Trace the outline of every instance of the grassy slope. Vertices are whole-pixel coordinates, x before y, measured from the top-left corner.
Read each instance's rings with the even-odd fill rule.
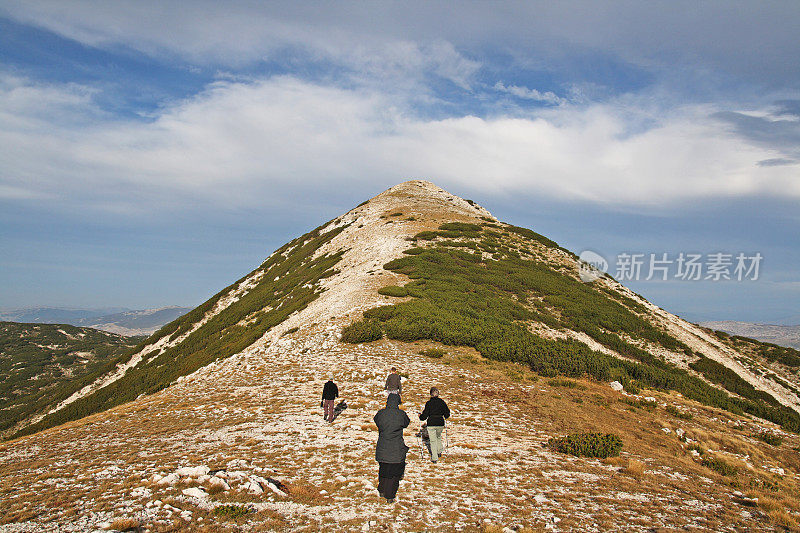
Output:
[[[61,410],[22,430],[16,436],[28,434],[94,413],[134,399],[142,394],[153,393],[166,387],[180,377],[188,374],[216,360],[225,358],[242,351],[291,314],[304,308],[319,295],[321,290],[316,282],[335,273],[334,267],[341,257],[341,253],[311,259],[315,252],[343,230],[344,226],[321,234],[324,225],[282,247],[255,271],[235,284],[225,289],[196,309],[164,327],[131,352],[126,360],[143,347],[167,336],[173,339],[187,332],[211,310],[221,297],[228,293],[246,278],[257,273],[263,273],[254,287],[179,343],[163,352],[153,351],[140,363],[115,382],[71,403]]]
[[[52,324],[28,324],[9,322],[0,322],[0,373],[4,377],[0,386],[0,432],[7,430],[19,422],[53,407],[92,380],[113,368],[119,357],[129,350],[138,340],[89,328]]]
[[[471,224],[443,224],[438,232],[426,231],[416,237],[426,245],[409,249],[406,257],[388,263],[384,268],[410,276],[413,280],[401,289],[384,289],[382,293],[407,294],[415,298],[410,301],[366,311],[363,320],[344,330],[343,339],[351,342],[379,338],[381,331],[389,338],[406,341],[429,339],[448,345],[472,346],[490,359],[525,363],[542,375],[588,376],[601,380],[618,379],[631,391],[640,386],[660,390],[675,390],[697,401],[738,413],[745,412],[776,422],[793,431],[800,431],[800,415],[779,404],[770,396],[755,389],[734,373],[703,357],[640,316],[641,305],[592,284],[582,283],[565,271],[539,259],[541,247],[556,248],[556,244],[528,230],[495,226],[498,231]],[[564,328],[585,333],[603,345],[630,359],[623,360],[589,349],[585,344],[571,340],[551,340],[531,333],[526,323],[541,322],[553,328]],[[693,368],[737,396],[731,396],[685,371],[658,359],[642,348],[640,344],[655,345],[696,357]]]

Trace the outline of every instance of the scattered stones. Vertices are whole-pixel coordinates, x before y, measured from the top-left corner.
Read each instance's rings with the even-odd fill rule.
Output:
[[[250,480],[243,485],[242,489],[254,494],[258,495],[263,494],[264,491],[262,487],[258,482]]]
[[[201,488],[197,487],[190,487],[192,488],[182,489],[182,493],[187,496],[194,497],[200,499],[204,499],[208,497],[208,493]]]
[[[174,485],[180,481],[180,476],[175,473],[171,473],[166,476],[162,478],[158,481],[158,485]]]
[[[208,474],[210,470],[207,466],[198,466],[196,467],[187,467],[179,468],[175,473],[180,476],[197,477]]]

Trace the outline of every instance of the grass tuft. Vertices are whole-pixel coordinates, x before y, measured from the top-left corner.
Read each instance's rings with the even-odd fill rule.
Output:
[[[419,352],[419,354],[431,358],[435,359],[439,359],[447,355],[448,351],[438,348],[429,348],[423,350]]]

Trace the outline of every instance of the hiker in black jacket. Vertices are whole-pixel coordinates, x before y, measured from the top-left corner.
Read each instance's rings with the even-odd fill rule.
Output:
[[[409,448],[405,444],[403,438],[403,431],[411,422],[404,410],[399,409],[400,396],[393,393],[387,396],[386,407],[378,411],[374,417],[374,421],[378,428],[379,434],[376,446],[376,459],[379,463],[379,479],[378,490],[380,495],[386,499],[388,503],[393,503],[399,486],[399,481],[403,478],[405,467],[406,456]]]
[[[332,423],[334,418],[334,401],[339,396],[338,387],[330,378],[324,385],[322,395],[322,401],[324,409],[324,419]]]
[[[430,400],[426,403],[423,411],[419,416],[420,420],[427,420],[427,429],[430,440],[431,460],[435,464],[441,455],[443,447],[441,438],[445,423],[445,419],[450,417],[450,411],[447,405],[439,396],[439,390],[435,387],[430,388]]]

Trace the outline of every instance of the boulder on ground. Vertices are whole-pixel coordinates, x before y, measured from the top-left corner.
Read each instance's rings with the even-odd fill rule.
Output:
[[[202,489],[198,487],[192,487],[183,490],[182,492],[184,495],[201,499],[204,499],[208,497],[208,494]]]
[[[180,476],[199,477],[207,474],[211,470],[206,466],[198,466],[196,467],[186,467],[180,468],[175,472]]]

